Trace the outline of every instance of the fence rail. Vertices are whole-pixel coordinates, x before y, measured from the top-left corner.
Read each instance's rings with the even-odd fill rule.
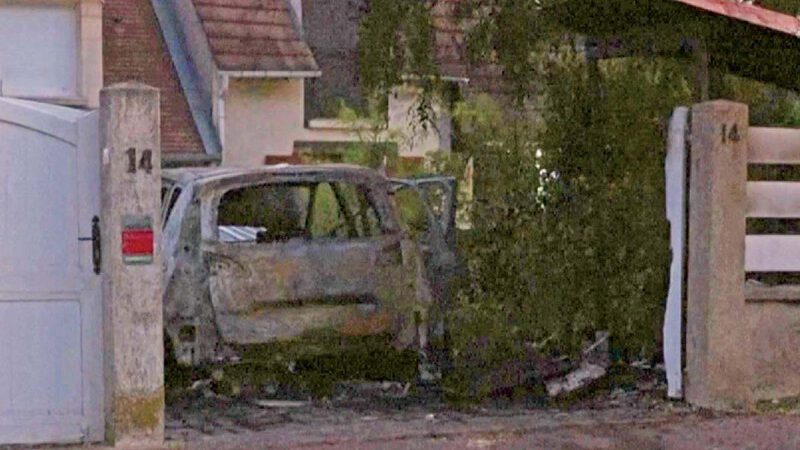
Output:
[[[751,182],[747,183],[747,217],[752,218],[800,218],[800,183],[796,182],[784,182],[762,181],[760,182]]]
[[[800,164],[800,129],[759,127],[750,127],[749,132],[748,141],[749,145],[748,154],[748,162],[752,164]]]
[[[800,235],[747,235],[745,239],[745,272],[800,272]]]

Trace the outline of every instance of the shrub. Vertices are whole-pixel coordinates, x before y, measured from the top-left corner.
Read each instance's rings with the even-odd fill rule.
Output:
[[[483,96],[458,106],[455,114],[462,133],[459,150],[475,158],[475,200],[471,207],[473,228],[459,242],[469,272],[462,284],[452,322],[455,368],[449,387],[457,392],[480,396],[491,390],[488,374],[509,361],[524,361],[528,342],[547,354],[574,354],[597,330],[609,330],[618,355],[632,359],[656,354],[667,287],[669,260],[668,226],[664,212],[664,122],[675,105],[688,103],[689,92],[679,64],[657,61],[626,60],[602,64],[599,81],[591,79],[581,58],[565,53],[549,68],[542,128],[523,118],[508,118],[494,102]]]

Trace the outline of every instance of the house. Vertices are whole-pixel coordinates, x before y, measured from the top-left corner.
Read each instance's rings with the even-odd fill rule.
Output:
[[[145,0],[108,0],[105,4],[103,35],[106,84],[133,79],[155,86],[162,91],[162,139],[166,163],[249,165],[298,160],[298,149],[326,143],[333,144],[360,141],[359,123],[344,123],[337,119],[335,110],[324,107],[339,100],[359,102],[357,54],[357,31],[362,2],[350,0],[321,1],[281,0],[193,0],[189,1]],[[395,140],[401,157],[420,159],[430,152],[451,149],[451,126],[447,105],[437,105],[436,125],[426,130],[417,127],[413,109],[418,93],[413,86],[400,86],[389,98],[386,139]],[[467,81],[458,42],[464,42],[459,30],[440,19],[437,32],[439,59],[444,77],[458,83]],[[458,0],[448,0],[438,9],[446,14]]]

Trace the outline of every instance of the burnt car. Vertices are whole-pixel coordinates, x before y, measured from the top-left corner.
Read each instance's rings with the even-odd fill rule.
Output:
[[[449,277],[455,265],[455,180],[447,177],[393,180],[367,168],[346,165],[292,166],[283,165],[252,168],[194,168],[163,170],[162,198],[165,333],[178,363],[197,364],[221,361],[243,346],[300,338],[317,330],[331,330],[349,336],[388,334],[396,348],[426,349],[431,338],[445,335],[443,316],[447,305]]]

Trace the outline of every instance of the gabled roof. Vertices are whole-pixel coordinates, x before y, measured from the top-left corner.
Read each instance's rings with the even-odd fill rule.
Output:
[[[192,0],[206,34],[211,52],[220,71],[248,72],[304,72],[314,74],[320,71],[309,47],[302,37],[301,29],[293,12],[285,0]]]

